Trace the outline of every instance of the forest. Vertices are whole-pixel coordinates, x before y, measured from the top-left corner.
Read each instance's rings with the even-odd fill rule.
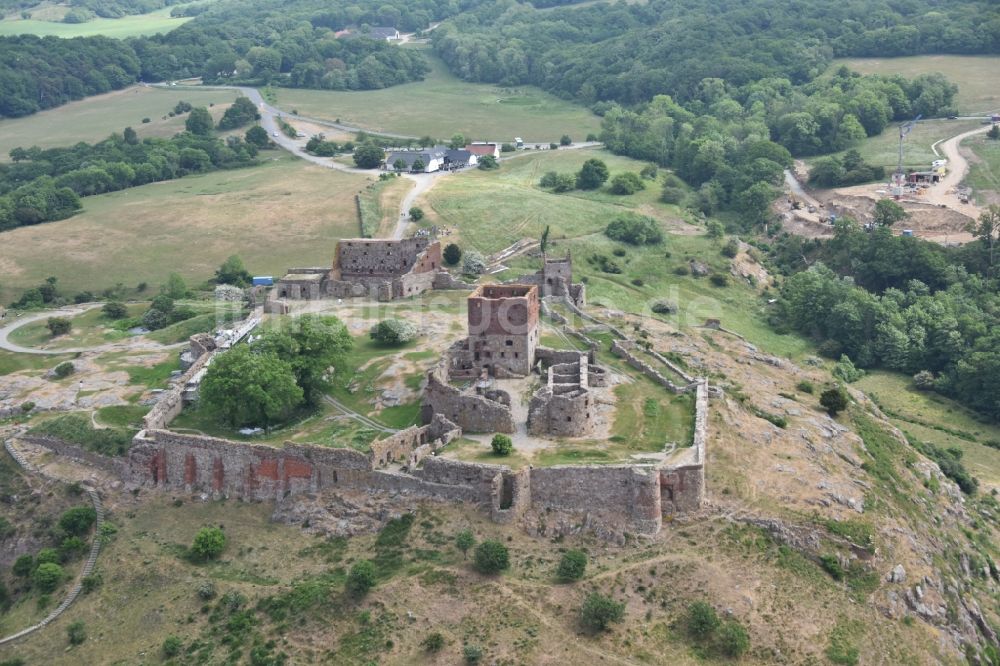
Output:
[[[616,101],[622,104],[642,103],[659,94],[669,94],[683,104],[696,97],[701,80],[715,77],[736,88],[768,78],[786,79],[793,85],[807,83],[824,72],[834,57],[877,55],[883,57],[936,53],[976,54],[1000,52],[1000,7],[983,0],[914,0],[905,4],[883,0],[846,0],[834,3],[823,0],[714,0],[652,0],[647,3],[599,3],[578,7],[559,7],[544,11],[510,0],[484,3],[443,23],[433,34],[434,47],[456,75],[468,80],[512,85],[530,83],[561,96],[590,104],[599,101]]]
[[[234,168],[254,164],[257,147],[235,136],[223,141],[211,135],[211,119],[206,109],[192,109],[188,130],[169,139],[151,138],[140,140],[132,128],[94,145],[81,143],[65,148],[18,148],[11,151],[12,164],[0,164],[0,231],[16,227],[67,218],[81,207],[79,197],[104,193],[217,169]],[[208,117],[207,127],[198,119]]]
[[[838,221],[835,238],[823,243],[783,234],[769,249],[778,268],[789,275],[783,284],[772,320],[778,331],[792,329],[817,340],[821,353],[835,359],[845,354],[858,368],[882,367],[915,376],[918,387],[947,395],[995,420],[1000,420],[1000,296],[997,292],[993,246],[1000,223],[1000,208],[994,207],[985,214],[977,231],[980,239],[960,248],[945,248],[913,237],[895,236],[884,226],[867,233],[850,219]]]

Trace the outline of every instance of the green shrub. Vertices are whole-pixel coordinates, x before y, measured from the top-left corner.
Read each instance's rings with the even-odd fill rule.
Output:
[[[206,581],[199,584],[197,588],[197,594],[201,600],[209,600],[215,597],[216,593],[216,589],[214,583],[210,581]]]
[[[178,636],[167,636],[162,645],[162,652],[165,658],[170,658],[180,655],[183,645],[182,641]]]
[[[103,576],[99,573],[93,573],[86,576],[81,579],[82,590],[86,595],[95,590],[103,584]]]
[[[45,562],[37,566],[32,575],[32,582],[38,590],[44,593],[52,592],[57,588],[64,578],[64,573],[61,566],[53,562]]]
[[[720,287],[724,287],[728,285],[729,281],[728,276],[722,273],[713,273],[710,277],[710,281],[713,286]]]
[[[85,625],[83,621],[77,620],[67,626],[67,633],[68,639],[71,645],[81,645],[87,638]]]
[[[458,264],[462,256],[462,250],[456,243],[446,245],[443,251],[443,260],[449,265],[454,266]]]
[[[567,582],[571,582],[579,580],[584,576],[588,560],[587,555],[583,552],[579,550],[568,550],[563,555],[557,569],[557,577],[560,581]]]
[[[672,314],[677,312],[677,305],[670,301],[661,299],[652,302],[651,307],[652,312],[659,314]]]
[[[842,354],[839,360],[835,365],[832,371],[833,376],[847,383],[851,383],[859,380],[865,376],[865,371],[861,369],[856,368],[851,359],[847,355]]]
[[[727,257],[731,258],[735,258],[739,251],[739,241],[735,239],[731,239],[722,247],[721,254]]]
[[[475,537],[472,531],[468,529],[459,532],[455,538],[455,543],[457,548],[462,551],[464,559],[467,556],[467,551],[475,545]]]
[[[83,554],[87,549],[87,545],[79,536],[68,536],[60,543],[59,550],[60,556],[63,561],[68,561],[76,558]]]
[[[204,527],[196,534],[189,552],[192,559],[196,561],[205,561],[216,558],[221,554],[225,547],[226,543],[226,537],[220,528],[214,527]]]
[[[410,342],[417,337],[419,332],[416,326],[405,320],[393,318],[383,320],[371,328],[369,334],[372,340],[384,345],[397,346]]]
[[[611,221],[605,229],[605,234],[611,239],[635,245],[654,244],[660,243],[663,239],[663,234],[656,220],[647,216],[631,213],[623,213]]]
[[[409,211],[409,215],[411,220],[418,222],[424,218],[425,214],[421,208],[417,207],[411,207]]]
[[[823,391],[820,397],[820,403],[827,411],[830,416],[834,417],[840,412],[847,408],[848,404],[848,397],[844,389],[838,386]]]
[[[64,361],[56,366],[53,370],[53,375],[58,378],[62,379],[67,377],[75,372],[75,367],[73,363],[69,361]]]
[[[128,314],[128,310],[124,303],[117,301],[108,301],[102,308],[102,313],[107,319],[117,320],[125,318]]]
[[[373,563],[367,560],[361,560],[353,565],[348,575],[346,583],[346,589],[353,597],[358,598],[362,597],[366,594],[374,587],[376,582],[375,569]]]
[[[72,508],[64,512],[60,518],[59,523],[60,528],[69,535],[82,535],[87,533],[96,520],[96,510],[92,507],[83,506]]]
[[[683,264],[676,266],[673,272],[677,275],[682,276],[686,276],[690,274],[690,269],[686,264]]]
[[[804,380],[797,383],[796,389],[804,393],[813,394],[814,390],[814,385],[809,381]]]
[[[49,563],[60,563],[60,557],[57,550],[53,548],[43,548],[36,553],[35,564],[38,565]]]
[[[478,275],[483,273],[486,269],[486,261],[482,254],[473,250],[465,253],[463,261],[463,273],[470,275]]]
[[[63,317],[51,317],[47,319],[46,325],[49,330],[52,337],[55,337],[67,334],[71,331],[72,325],[70,319]]]
[[[845,572],[838,559],[835,555],[828,554],[820,555],[820,566],[835,580],[840,581],[844,579]]]
[[[492,540],[485,540],[476,547],[474,559],[475,568],[481,573],[486,574],[496,574],[509,568],[509,557],[508,548],[498,541]]]
[[[27,401],[22,403],[20,407],[21,411],[26,414],[30,412],[35,409],[36,403],[32,401]]]
[[[641,177],[633,172],[627,172],[615,175],[611,181],[610,190],[613,194],[620,195],[630,195],[645,189],[645,185]]]
[[[22,577],[28,577],[32,572],[35,566],[35,561],[32,555],[26,554],[18,557],[12,566],[12,573],[17,576]]]
[[[712,636],[721,623],[716,612],[713,607],[706,603],[701,601],[697,601],[689,604],[686,614],[684,622],[687,633],[696,640],[705,640]]]
[[[510,455],[513,450],[513,445],[512,440],[508,435],[502,434],[495,434],[491,441],[491,447],[495,455],[502,456]]]
[[[580,616],[581,622],[586,629],[593,632],[603,631],[610,623],[622,621],[624,614],[624,603],[616,602],[610,597],[597,592],[593,592],[587,596],[581,609]]]
[[[745,654],[749,648],[750,643],[748,634],[746,630],[739,622],[733,621],[727,621],[717,630],[716,643],[719,651],[728,658],[738,658]]]
[[[442,634],[438,632],[430,633],[421,643],[421,646],[425,648],[429,652],[434,653],[440,651],[444,646],[445,640]]]
[[[483,650],[479,646],[473,645],[465,645],[463,648],[463,656],[466,663],[471,664],[476,664],[480,662],[483,656]]]

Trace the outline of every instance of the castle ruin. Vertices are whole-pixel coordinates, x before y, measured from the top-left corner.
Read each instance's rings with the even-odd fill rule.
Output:
[[[377,239],[343,239],[337,244],[333,266],[329,268],[291,268],[276,284],[272,298],[279,300],[312,300],[324,298],[367,297],[381,302],[416,296],[435,288],[468,287],[455,280],[443,268],[440,242],[425,238],[412,238],[399,240]]]

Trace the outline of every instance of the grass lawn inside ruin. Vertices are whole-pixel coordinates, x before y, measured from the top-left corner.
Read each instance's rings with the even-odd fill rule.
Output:
[[[90,290],[98,292],[119,282],[131,287],[140,282],[161,285],[172,271],[180,273],[191,286],[207,280],[229,255],[239,254],[252,274],[281,276],[289,266],[330,266],[337,239],[358,235],[358,224],[353,195],[369,181],[366,176],[337,172],[308,164],[278,151],[263,151],[260,166],[184,178],[83,199],[84,210],[72,218],[2,232],[4,251],[0,258],[0,274],[4,274],[0,302],[11,302],[21,290],[37,285],[48,276],[56,276],[63,291]]]
[[[141,138],[154,137],[169,137],[183,130],[187,114],[172,117],[168,115],[180,100],[189,101],[192,105],[209,107],[216,122],[236,97],[235,91],[186,89],[182,91],[141,86],[133,86],[122,90],[90,97],[24,117],[0,120],[0,160],[8,162],[10,150],[17,147],[69,147],[81,141],[94,143],[105,139],[114,132],[120,133],[130,125]],[[142,123],[144,118],[150,118],[150,123]]]
[[[190,20],[194,17],[173,18],[169,14],[175,6],[168,6],[146,14],[126,16],[118,19],[96,18],[84,23],[72,24],[46,20],[22,19],[16,14],[0,20],[0,36],[31,34],[42,36],[55,36],[64,38],[83,37],[98,35],[122,39],[130,37],[169,32]]]
[[[429,48],[414,46],[421,49],[431,68],[424,80],[372,91],[327,91],[281,88],[274,89],[278,106],[287,113],[296,110],[302,116],[341,122],[366,129],[421,137],[426,135],[446,140],[458,132],[470,140],[490,140],[512,142],[516,136],[533,143],[558,142],[562,134],[569,134],[575,141],[583,141],[587,134],[600,132],[600,119],[586,108],[558,98],[532,86],[499,87],[494,85],[465,82],[449,72],[444,64]]]

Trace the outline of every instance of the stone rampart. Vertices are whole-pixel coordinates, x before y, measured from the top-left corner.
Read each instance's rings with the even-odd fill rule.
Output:
[[[458,425],[463,431],[477,433],[489,433],[494,432],[513,433],[515,429],[511,409],[502,403],[468,391],[463,391],[447,383],[447,370],[440,366],[429,371],[422,404],[422,415],[425,422],[429,422],[434,414],[440,414],[450,421]]]
[[[638,370],[655,382],[674,393],[685,393],[694,390],[698,384],[696,380],[683,386],[679,386],[667,378],[656,369],[636,356],[630,349],[635,343],[629,341],[612,340],[611,352],[624,359],[629,365]]]
[[[43,447],[58,455],[83,463],[119,477],[124,476],[126,469],[125,460],[106,456],[87,450],[58,438],[46,436],[20,435],[17,440]]]
[[[143,419],[143,429],[163,429],[182,411],[184,404],[183,397],[184,389],[193,376],[206,366],[212,358],[214,350],[200,355],[192,364],[173,384],[170,389],[161,394],[157,402]]]

